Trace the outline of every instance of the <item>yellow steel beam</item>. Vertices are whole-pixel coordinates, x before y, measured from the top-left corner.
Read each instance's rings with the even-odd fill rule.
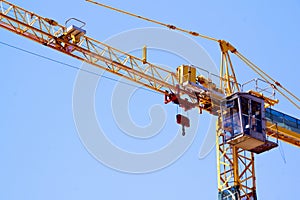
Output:
[[[179,86],[176,74],[163,68],[152,64],[140,58],[133,56],[87,36],[82,36],[78,41],[66,40],[63,36],[67,29],[67,27],[59,24],[54,20],[42,17],[6,1],[1,0],[0,19],[0,27],[8,30],[58,51],[88,63],[112,73],[130,80],[144,86],[163,94],[164,94],[165,90],[172,91],[180,91],[181,95],[185,93],[190,102],[197,102],[197,96],[192,92]]]
[[[297,147],[300,147],[300,134],[277,124],[269,121],[267,121],[266,124],[266,132],[268,136],[278,139],[286,143],[293,145]]]

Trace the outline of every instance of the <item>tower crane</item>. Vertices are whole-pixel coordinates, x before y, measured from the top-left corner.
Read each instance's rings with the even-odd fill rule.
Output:
[[[298,109],[300,99],[278,82],[245,57],[232,45],[226,41],[217,39],[192,31],[188,31],[173,25],[163,23],[108,6],[91,0],[85,1],[164,26],[170,29],[180,31],[218,43],[221,53],[220,75],[218,77],[219,83],[213,83],[211,74],[205,75],[201,73],[201,68],[191,65],[180,65],[175,72],[153,64],[147,61],[146,52],[143,58],[139,58],[103,43],[87,36],[84,27],[84,23],[72,17],[64,26],[54,20],[43,17],[4,0],[0,0],[0,27],[38,43],[107,71],[111,73],[137,83],[164,95],[164,104],[172,102],[186,110],[197,108],[199,112],[206,111],[218,118],[216,126],[216,143],[218,179],[218,196],[220,200],[231,199],[257,199],[256,188],[256,180],[254,162],[254,155],[265,152],[279,145],[274,141],[280,140],[300,148],[300,120],[276,110],[271,107],[277,104],[278,100],[266,93],[266,89],[258,87],[254,90],[244,91],[245,84],[238,84],[230,54],[235,55],[261,77],[254,82],[262,81],[268,85],[270,89],[276,91],[285,97]],[[189,127],[189,119],[182,115],[176,115],[177,123],[185,127]],[[76,24],[80,23],[83,25],[68,25],[73,20],[77,20]]]

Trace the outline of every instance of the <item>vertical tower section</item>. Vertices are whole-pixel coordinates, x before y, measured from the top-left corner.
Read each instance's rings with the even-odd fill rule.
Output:
[[[218,187],[218,200],[253,200],[257,199],[256,192],[256,181],[254,166],[254,154],[237,146],[232,143],[228,143],[228,137],[224,128],[224,114],[221,108],[216,126],[216,143]],[[237,50],[231,44],[223,40],[218,40],[221,50],[220,79],[220,87],[226,95],[228,97],[241,91],[235,75],[234,68],[230,58],[229,51],[234,54]],[[239,112],[238,100],[233,101],[232,109],[228,109],[230,118],[229,118],[233,123],[227,127],[232,129],[231,131],[232,135],[236,134],[242,130],[241,124],[242,120],[241,112]],[[221,104],[227,103],[227,97]],[[224,107],[224,105],[220,105],[220,107]]]
[[[231,199],[238,199],[253,200],[257,199],[256,190],[256,184],[254,160],[254,153],[261,153],[270,150],[278,145],[272,141],[268,141],[266,137],[266,123],[265,116],[264,99],[248,93],[240,92],[235,93],[226,97],[220,104],[219,116],[217,126],[217,144],[218,180],[219,198],[220,200]]]
[[[254,163],[254,153],[242,149],[234,146],[227,143],[226,136],[223,131],[222,124],[222,120],[220,116],[217,122],[216,152],[217,154],[218,187],[218,200],[257,200],[256,191],[256,181]]]

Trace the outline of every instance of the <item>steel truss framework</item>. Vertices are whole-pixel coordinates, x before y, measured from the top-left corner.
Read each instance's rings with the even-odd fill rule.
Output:
[[[81,36],[78,40],[67,39],[63,36],[67,32],[67,27],[61,25],[52,19],[44,18],[34,13],[17,6],[6,1],[0,0],[0,27],[27,38],[46,46],[102,69],[135,82],[163,94],[167,91],[176,92],[185,95],[193,104],[200,99],[191,91],[179,86],[176,74],[163,68],[144,61],[143,59],[135,57],[89,37],[85,36]],[[256,199],[256,186],[255,181],[254,158],[253,153],[239,149],[226,143],[221,128],[221,119],[219,119],[217,126],[217,135],[216,139],[217,149],[218,187],[220,193],[235,187],[238,188],[240,199]],[[247,64],[257,70],[256,66],[240,54],[234,47],[222,40],[215,40],[219,42],[222,52],[222,58],[220,74],[220,86],[227,96],[240,89],[236,80],[233,68],[228,52],[233,53],[243,60]],[[277,127],[277,125],[271,122],[267,122],[267,129],[266,131],[268,135],[293,145],[300,147],[300,136],[290,131],[283,130]],[[203,95],[203,101],[207,101],[211,100],[209,96]],[[277,81],[274,86],[281,86]],[[260,73],[264,74],[261,70]]]

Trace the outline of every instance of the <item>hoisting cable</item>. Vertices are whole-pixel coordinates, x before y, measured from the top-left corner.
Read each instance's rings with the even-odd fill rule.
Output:
[[[201,34],[193,31],[189,31],[175,26],[173,25],[164,23],[151,19],[138,15],[132,13],[119,9],[103,4],[92,0],[86,0],[86,1],[97,5],[100,6],[116,11],[121,13],[145,20],[149,22],[151,22],[159,25],[164,26],[173,30],[177,30],[197,37],[201,37],[206,39],[218,42],[218,39]]]

